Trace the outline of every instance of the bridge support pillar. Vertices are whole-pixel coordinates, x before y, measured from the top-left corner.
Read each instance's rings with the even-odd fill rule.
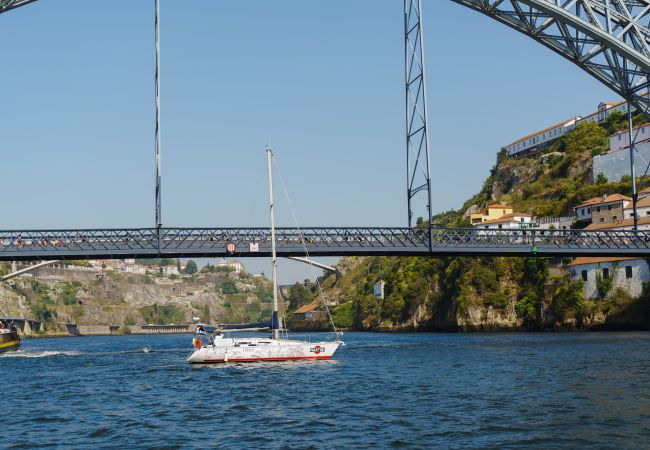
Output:
[[[431,225],[432,215],[431,201],[432,203],[429,150],[426,80],[425,72],[423,28],[422,23],[422,0],[404,0],[405,67],[406,121],[406,152],[408,227],[412,227],[414,208],[420,208],[424,202],[427,209],[426,217]],[[414,198],[419,192],[418,205],[414,205]]]
[[[23,327],[23,334],[28,336],[31,335],[32,335],[32,329],[29,320],[25,319]]]

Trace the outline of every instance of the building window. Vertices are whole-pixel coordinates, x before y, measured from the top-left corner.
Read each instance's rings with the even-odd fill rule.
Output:
[[[632,266],[627,266],[625,267],[626,273],[626,277],[627,279],[631,279],[633,275],[632,270]]]
[[[588,282],[588,274],[587,270],[582,270],[581,274],[582,276],[582,280],[586,282],[587,280]]]
[[[608,211],[610,211],[612,206],[610,205],[608,205]]]
[[[590,208],[587,208],[587,214],[590,214],[591,212]]]
[[[601,224],[602,223],[605,221],[604,217],[601,217],[600,220]]]
[[[617,220],[617,215],[615,215],[613,216],[612,217],[613,220]]]
[[[602,272],[603,279],[609,279],[609,270],[608,268],[604,268],[603,267]]]
[[[600,212],[601,210],[599,205],[596,209],[596,212]]]

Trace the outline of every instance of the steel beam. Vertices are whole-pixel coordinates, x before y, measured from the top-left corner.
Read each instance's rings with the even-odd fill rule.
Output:
[[[650,114],[650,100],[647,93],[650,70],[650,30],[648,24],[650,17],[650,0],[450,0],[479,12],[528,36],[574,63],[626,99],[630,100],[640,111]]]
[[[0,0],[0,14],[11,10],[28,4],[37,1],[35,0]]]
[[[295,261],[304,263],[330,272],[336,273],[337,271],[336,267],[317,262],[308,258],[298,257],[290,257],[286,258]]]
[[[52,260],[50,261],[46,261],[35,264],[16,271],[8,274],[4,276],[0,277],[0,281],[4,282],[21,275],[25,273],[28,273],[38,269],[44,267],[60,262],[60,260]]]

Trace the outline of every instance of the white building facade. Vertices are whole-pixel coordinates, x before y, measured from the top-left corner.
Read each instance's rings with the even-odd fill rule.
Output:
[[[564,216],[566,217],[544,218],[534,218],[535,228],[549,230],[549,229],[562,230],[570,230],[575,222],[575,218],[572,216]]]
[[[624,101],[615,103],[607,102],[601,102],[596,111],[584,117],[579,116],[559,123],[550,127],[520,139],[504,147],[506,149],[508,156],[515,156],[534,152],[543,148],[573,129],[581,123],[588,122],[603,123],[615,110],[627,115],[627,103]],[[633,112],[636,109],[632,107]]]
[[[512,214],[507,214],[498,219],[488,220],[474,225],[475,228],[494,230],[509,229],[523,229],[532,228],[534,224],[531,219],[531,216],[523,213],[510,213]]]
[[[634,298],[638,298],[643,293],[643,282],[650,282],[650,271],[647,262],[643,259],[628,258],[592,257],[581,257],[575,259],[571,265],[571,277],[575,280],[582,280],[584,283],[584,292],[585,298],[592,299],[600,299],[597,283],[597,277],[600,276],[606,279],[612,279],[612,292],[617,289],[622,289]]]
[[[593,156],[593,181],[596,182],[599,175],[601,174],[605,176],[609,182],[619,182],[623,176],[630,176],[629,132],[622,131],[610,136],[610,150],[606,153]],[[650,124],[645,124],[634,129],[632,138],[634,143],[635,155],[635,161],[642,170],[650,164]]]

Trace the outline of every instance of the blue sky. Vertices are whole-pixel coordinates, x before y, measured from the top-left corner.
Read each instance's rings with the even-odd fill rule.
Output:
[[[400,226],[406,224],[402,0],[289,0],[279,1],[161,0],[161,63],[163,222],[169,226],[267,226],[264,148],[270,141],[301,226]],[[136,227],[154,225],[153,0],[116,0],[110,3],[84,0],[41,0],[0,16],[2,87],[0,94],[0,148],[3,196],[0,220],[1,228]],[[614,100],[618,97],[575,66],[519,33],[448,0],[427,0],[424,6],[434,212],[456,207],[480,188],[500,147],[526,134],[575,115],[593,111],[601,100]],[[293,225],[286,201],[278,188],[278,225]],[[298,263],[286,263],[282,283],[309,275]],[[267,260],[244,261],[251,272],[269,271]]]

